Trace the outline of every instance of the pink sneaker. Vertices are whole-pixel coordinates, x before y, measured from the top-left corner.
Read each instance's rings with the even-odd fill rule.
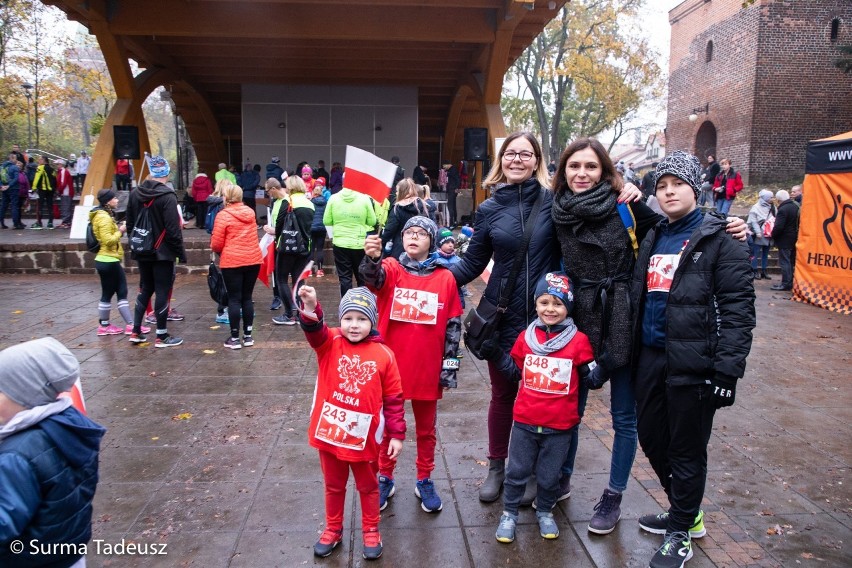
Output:
[[[123,333],[123,329],[119,327],[111,324],[107,326],[99,326],[97,330],[97,335],[100,336],[115,335],[119,335]]]
[[[133,325],[131,324],[127,324],[125,328],[124,333],[126,335],[131,335],[132,333]],[[145,325],[141,326],[141,333],[145,334],[150,332],[151,328]]]

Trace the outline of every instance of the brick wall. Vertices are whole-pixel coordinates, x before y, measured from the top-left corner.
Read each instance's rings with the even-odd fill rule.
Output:
[[[717,159],[729,157],[748,183],[782,181],[804,174],[804,145],[810,139],[834,135],[852,127],[852,76],[843,74],[832,65],[837,45],[852,42],[852,4],[847,0],[762,0],[743,10],[740,0],[686,0],[669,12],[671,35],[667,137],[667,150],[685,149],[694,152],[696,134],[704,121],[711,121],[717,131]],[[834,44],[829,42],[829,28],[832,17],[841,17],[840,36]],[[709,113],[699,113],[697,122],[687,120],[691,110],[707,105]],[[708,41],[713,41],[713,60],[705,61]]]

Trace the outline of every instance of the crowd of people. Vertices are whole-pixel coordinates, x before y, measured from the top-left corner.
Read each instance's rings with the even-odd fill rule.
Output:
[[[318,557],[329,556],[342,540],[346,489],[350,468],[361,502],[364,559],[381,557],[380,512],[389,506],[399,484],[395,476],[406,430],[405,403],[409,400],[415,423],[416,479],[412,487],[426,513],[439,514],[444,504],[430,477],[434,468],[438,400],[457,385],[465,289],[494,262],[480,302],[505,308],[493,332],[493,345],[478,355],[486,360],[492,395],[487,413],[488,471],[477,495],[482,502],[504,502],[494,538],[503,544],[515,541],[519,507],[534,506],[541,538],[558,539],[559,527],[552,512],[556,502],[570,497],[581,423],[589,393],[609,383],[609,405],[614,435],[608,480],[591,515],[588,532],[604,536],[616,529],[637,448],[646,454],[671,505],[665,510],[640,517],[639,527],[663,538],[648,565],[654,568],[682,566],[692,555],[692,541],[706,534],[701,506],[707,471],[707,447],[716,411],[734,404],[737,382],[744,374],[755,322],[753,279],[764,277],[763,253],[771,237],[785,250],[781,290],[792,286],[790,266],[798,220],[797,201],[785,191],[762,193],[746,221],[701,206],[708,174],[696,157],[680,150],[664,157],[652,172],[653,192],[660,214],[646,205],[597,140],[583,137],[567,145],[552,176],[535,136],[520,131],[505,138],[483,184],[491,196],[478,207],[473,227],[438,227],[427,186],[403,175],[382,204],[348,187],[320,162],[315,169],[303,162],[290,176],[273,157],[262,185],[271,199],[267,221],[258,228],[253,199],[261,181],[259,166],[246,166],[238,178],[222,164],[212,181],[201,171],[193,183],[193,196],[206,212],[196,226],[208,229],[229,298],[216,311],[231,329],[224,346],[232,349],[253,346],[254,288],[264,262],[257,230],[275,245],[272,311],[284,308],[274,324],[300,326],[317,357],[319,370],[307,437],[319,453],[325,485],[326,526],[313,550]],[[156,155],[149,160],[150,176],[131,193],[125,224],[114,221],[115,190],[102,190],[90,218],[100,247],[95,264],[102,283],[98,335],[128,334],[131,344],[146,343],[146,310],[154,297],[155,348],[182,344],[166,330],[176,262],[186,262],[179,211],[167,161]],[[339,328],[328,328],[316,288],[296,282],[310,260],[319,261],[314,277],[322,277],[322,243],[329,235],[340,285]],[[121,240],[125,235],[142,280],[133,313],[129,310]],[[724,189],[723,203],[736,197],[738,175],[724,159],[713,184]],[[24,412],[30,400],[12,396],[0,380],[0,407]],[[113,326],[109,319],[113,295],[125,325]],[[451,164],[438,179],[442,188],[456,185]],[[456,254],[458,238],[464,239],[464,255]]]

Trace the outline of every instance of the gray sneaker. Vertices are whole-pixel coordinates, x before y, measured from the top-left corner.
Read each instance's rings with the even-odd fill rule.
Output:
[[[594,508],[595,513],[591,519],[588,528],[589,532],[602,535],[611,533],[620,519],[621,515],[620,505],[622,498],[622,494],[609,491],[609,489],[605,489],[601,498]]]
[[[504,543],[512,543],[515,539],[515,531],[518,516],[504,511],[502,515],[497,529],[495,535],[497,541]]]
[[[273,316],[272,320],[274,324],[279,325],[286,325],[291,326],[296,325],[297,322],[292,318],[286,315],[274,317]]]

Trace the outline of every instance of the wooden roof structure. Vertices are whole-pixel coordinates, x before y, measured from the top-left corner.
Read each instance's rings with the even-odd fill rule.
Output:
[[[86,27],[98,39],[119,98],[100,136],[90,176],[107,178],[111,172],[112,124],[139,125],[142,148],[148,147],[140,104],[159,85],[169,85],[178,111],[185,123],[201,166],[214,170],[224,155],[224,139],[241,140],[241,84],[379,84],[416,86],[418,90],[419,155],[437,159],[439,143],[443,140],[443,158],[462,159],[464,127],[487,127],[491,138],[506,134],[499,105],[504,72],[557,13],[567,0],[144,0],[44,0]],[[145,72],[132,76],[127,58],[133,58]],[[100,164],[99,156],[108,155],[108,162]]]

